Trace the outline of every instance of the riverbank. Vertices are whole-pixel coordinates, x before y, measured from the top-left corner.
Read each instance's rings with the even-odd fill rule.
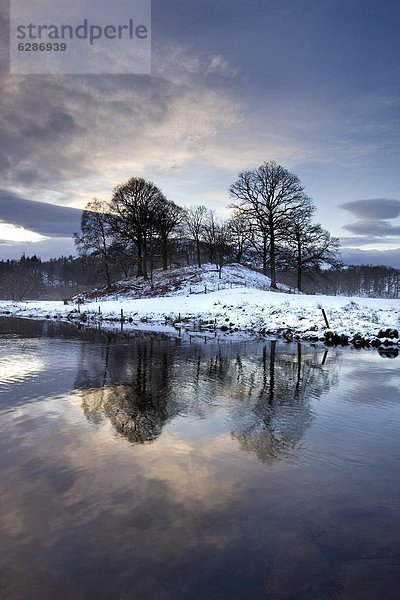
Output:
[[[256,289],[240,288],[236,289],[225,289],[209,293],[139,299],[123,299],[91,300],[79,305],[73,301],[65,305],[62,301],[0,302],[0,314],[36,319],[59,319],[77,322],[110,324],[120,322],[160,331],[171,328],[192,331],[217,331],[229,334],[242,333],[254,335],[283,337],[289,341],[300,340],[333,344],[352,344],[356,346],[399,346],[400,304],[399,300],[363,298],[335,297],[319,295],[297,295]]]

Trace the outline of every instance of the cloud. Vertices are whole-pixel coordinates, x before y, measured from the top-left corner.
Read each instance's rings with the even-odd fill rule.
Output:
[[[369,236],[360,236],[348,237],[344,236],[339,238],[340,244],[344,247],[374,246],[380,246],[384,245],[386,248],[390,245],[394,247],[399,244],[399,237],[385,237],[384,239],[375,235]]]
[[[370,199],[347,202],[339,205],[339,207],[348,211],[361,220],[376,219],[383,220],[396,218],[396,217],[400,216],[400,200],[395,199],[376,198],[378,199]]]
[[[227,77],[234,77],[237,73],[237,69],[233,68],[230,64],[225,57],[219,54],[211,57],[207,72],[212,73],[221,74]]]
[[[50,192],[55,189],[61,193],[61,202],[83,204],[94,195],[110,194],[114,186],[129,176],[183,167],[195,159],[207,161],[207,153],[204,149],[224,130],[232,127],[240,120],[241,102],[234,97],[220,82],[233,77],[233,70],[223,56],[211,58],[205,54],[193,56],[179,45],[171,44],[155,50],[153,76],[39,77],[3,77],[0,105],[4,125],[0,139],[0,186],[11,189],[21,194],[46,195],[46,200],[52,201]]]
[[[0,190],[0,221],[16,226],[24,228],[28,230],[47,237],[72,237],[73,233],[79,231],[80,227],[81,211],[75,208],[65,207],[47,203],[28,200],[5,190]]]
[[[278,3],[268,9],[258,0],[248,2],[210,1],[192,3],[172,0],[158,4],[153,16],[152,76],[8,76],[6,60],[2,74],[0,156],[0,186],[27,198],[81,208],[95,196],[107,200],[114,186],[132,175],[140,175],[154,180],[170,198],[184,205],[210,201],[210,207],[220,210],[227,205],[227,190],[239,171],[273,158],[299,174],[320,208],[319,219],[334,227],[347,221],[344,210],[340,223],[329,221],[323,210],[346,190],[350,197],[391,196],[398,183],[398,96],[393,66],[398,34],[386,26],[395,22],[385,11],[372,14],[354,9],[345,14],[349,27],[343,27],[341,10],[313,0],[307,19],[294,1],[290,10]],[[366,201],[378,203],[378,215],[351,202],[343,207],[357,209],[356,218],[386,220],[393,212],[386,213],[387,199]],[[7,43],[0,47],[0,56],[8,59]],[[378,40],[362,34],[371,31],[372,21]],[[4,38],[7,42],[8,22],[4,17]],[[282,21],[287,34],[282,45]]]
[[[389,222],[382,220],[361,220],[354,223],[346,225],[343,225],[343,228],[352,233],[356,235],[369,236],[375,237],[379,236],[383,237],[400,235],[400,226],[394,226]]]
[[[342,204],[338,206],[348,211],[360,220],[341,226],[356,237],[341,237],[341,243],[345,246],[342,250],[342,256],[348,256],[348,262],[363,264],[387,264],[391,266],[400,266],[396,249],[387,250],[389,245],[398,245],[400,236],[400,226],[389,221],[400,215],[400,201],[395,199],[376,198],[378,199],[359,200]],[[361,246],[375,246],[379,248],[386,245],[386,249],[376,250],[357,250]],[[351,245],[355,248],[345,248]]]
[[[20,227],[6,223],[0,222],[0,244],[3,240],[5,241],[18,242],[37,242],[46,238],[35,232],[28,230],[23,227]]]

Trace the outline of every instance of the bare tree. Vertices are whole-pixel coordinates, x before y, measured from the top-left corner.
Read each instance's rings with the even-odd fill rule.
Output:
[[[196,248],[197,262],[199,267],[201,267],[201,242],[204,231],[204,228],[208,212],[208,210],[205,206],[201,205],[200,206],[190,207],[185,209],[185,221],[187,228],[195,243]]]
[[[244,218],[236,212],[231,219],[227,223],[230,233],[231,242],[235,250],[235,262],[240,263],[244,255],[251,245],[251,226],[248,220]]]
[[[202,237],[206,245],[208,253],[208,261],[211,263],[216,262],[216,245],[217,225],[217,221],[215,215],[215,211],[211,210],[208,210],[205,218],[204,223]]]
[[[171,201],[167,200],[159,202],[158,211],[155,224],[156,230],[160,238],[162,253],[162,265],[165,272],[168,268],[168,261],[169,243],[172,235],[184,218],[184,210]]]
[[[110,262],[110,249],[113,242],[110,224],[110,207],[108,203],[99,200],[95,198],[93,201],[88,203],[83,211],[81,219],[81,234],[74,234],[74,240],[80,254],[85,255],[89,253],[94,253],[100,261],[101,268],[105,275],[107,286],[111,287]]]
[[[277,243],[284,236],[287,225],[294,211],[300,207],[304,199],[304,188],[296,175],[274,162],[267,162],[254,170],[240,173],[238,179],[230,188],[230,196],[236,202],[231,205],[243,217],[253,221],[262,236],[264,249],[268,243],[269,262],[272,289],[277,287],[276,274],[276,255]],[[267,265],[263,264],[264,273]]]
[[[289,243],[291,242],[294,248],[295,260],[297,275],[297,289],[302,292],[302,277],[303,273],[306,269],[319,267],[323,263],[334,266],[339,266],[340,262],[338,258],[339,240],[336,238],[332,238],[329,232],[322,228],[320,224],[295,220],[291,229],[291,240],[289,237]]]
[[[114,216],[113,223],[113,229],[118,238],[128,243],[133,243],[137,249],[138,263],[137,276],[143,276],[147,279],[147,255],[149,239],[154,229],[159,207],[166,200],[160,189],[151,182],[141,178],[134,177],[115,188],[111,204],[111,209]]]
[[[219,268],[219,278],[222,279],[222,268],[224,264],[228,261],[231,255],[232,251],[232,237],[231,230],[227,222],[219,221],[214,221],[215,235],[214,240],[214,245],[215,259],[216,263]]]

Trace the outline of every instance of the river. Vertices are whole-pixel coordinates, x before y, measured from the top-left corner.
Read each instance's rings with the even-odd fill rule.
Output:
[[[394,352],[316,347],[271,341],[184,340],[140,332],[129,340],[99,331],[80,331],[69,324],[0,318],[0,476],[1,485],[0,548],[0,596],[6,600],[101,600],[328,599],[398,599],[400,579],[400,360]]]

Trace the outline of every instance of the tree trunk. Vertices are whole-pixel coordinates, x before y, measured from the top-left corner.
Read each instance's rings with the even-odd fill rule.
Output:
[[[111,279],[108,264],[107,262],[105,266],[105,271],[107,286],[109,288],[111,288]]]
[[[297,237],[297,287],[299,292],[302,291],[302,254],[301,243],[298,235]]]
[[[147,240],[148,239],[144,238],[143,243],[143,268],[142,266],[143,273],[143,277],[146,279],[148,279],[147,265],[148,245]]]
[[[263,273],[266,277],[267,273],[267,238],[265,234],[263,236]]]
[[[300,263],[299,262],[297,269],[297,288],[300,293],[302,290],[302,267]]]
[[[198,267],[201,268],[201,258],[200,243],[198,239],[196,241],[196,245],[197,257]]]
[[[270,264],[271,284],[271,288],[276,289],[277,289],[276,272],[276,267],[275,244],[275,240],[273,228],[271,226],[270,237]]]
[[[143,257],[142,244],[141,242],[137,242],[137,252],[138,258],[137,273],[137,277],[142,277],[144,276],[143,265]]]
[[[168,269],[168,240],[167,238],[163,238],[162,243],[162,251],[163,271],[167,271]]]
[[[150,276],[151,287],[153,290],[154,284],[153,285],[154,264],[154,250],[153,237],[154,236],[150,235],[150,239],[148,243],[147,247],[149,251],[149,256]]]

